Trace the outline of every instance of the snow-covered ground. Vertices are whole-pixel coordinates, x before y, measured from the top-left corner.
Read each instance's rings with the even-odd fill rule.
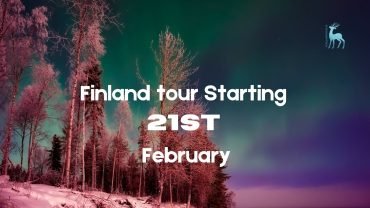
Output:
[[[127,207],[144,208],[148,208],[155,207],[155,205],[146,202],[148,198],[147,197],[139,198],[123,195],[110,194],[103,192],[80,192],[62,188],[40,184],[33,184],[9,182],[8,176],[0,176],[0,208],[63,208],[93,208],[97,207],[102,208],[123,208]],[[174,205],[173,208],[184,208],[187,206],[183,205]],[[170,207],[169,203],[161,206],[162,208]]]

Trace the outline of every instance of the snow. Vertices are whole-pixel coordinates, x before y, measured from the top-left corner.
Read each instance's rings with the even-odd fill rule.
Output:
[[[100,205],[99,207],[110,208],[118,207],[123,208],[130,207],[127,203],[127,201],[132,204],[136,208],[148,208],[155,207],[155,205],[145,203],[148,197],[137,198],[121,194],[111,194],[103,192],[93,191],[83,192],[73,191],[69,189],[40,184],[18,183],[9,181],[9,176],[0,176],[0,208],[68,208],[94,208]],[[172,207],[175,208],[186,208],[185,204],[181,205],[177,204]],[[170,204],[163,204],[161,208],[171,207]]]
[[[1,175],[0,178],[0,185],[3,184],[7,183],[9,180],[9,176],[7,175]]]

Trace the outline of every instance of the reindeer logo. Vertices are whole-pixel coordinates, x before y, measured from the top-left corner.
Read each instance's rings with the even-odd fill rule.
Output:
[[[339,24],[334,22],[332,25],[328,26],[329,30],[330,30],[328,36],[330,41],[328,47],[329,49],[333,49],[335,46],[335,41],[337,40],[339,42],[337,46],[337,48],[339,48],[341,44],[343,50],[345,46],[345,40],[343,38],[341,33],[334,33],[334,30],[338,28],[337,27],[341,26]]]

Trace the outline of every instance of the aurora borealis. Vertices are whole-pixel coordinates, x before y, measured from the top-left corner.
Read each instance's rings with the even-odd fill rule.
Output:
[[[287,88],[287,103],[281,108],[270,102],[242,102],[220,101],[208,102],[209,113],[219,113],[221,118],[216,124],[213,140],[223,150],[231,150],[227,171],[231,176],[228,185],[235,192],[237,207],[254,206],[361,206],[370,205],[370,128],[370,24],[370,2],[366,1],[230,1],[171,1],[117,0],[111,2],[114,12],[120,13],[119,20],[125,25],[120,31],[112,26],[104,32],[107,54],[102,58],[104,84],[119,88],[143,88],[136,76],[137,63],[144,77],[155,85],[155,65],[151,45],[156,43],[159,33],[167,28],[182,37],[188,49],[197,55],[193,63],[200,68],[191,78],[198,83],[199,88],[209,85],[224,85],[228,88],[246,88],[253,84],[275,89]],[[24,2],[30,8],[39,5],[47,5],[50,9],[51,29],[61,34],[68,30],[69,19],[61,3],[44,0]],[[345,49],[325,49],[325,27],[335,21],[342,25],[335,31],[342,33],[346,43]],[[70,70],[67,61],[68,54],[64,51],[55,53],[49,58],[60,72],[60,84],[66,86]],[[150,107],[156,103],[131,101],[135,124],[146,117]],[[106,102],[107,121],[112,125],[114,108],[118,102]]]

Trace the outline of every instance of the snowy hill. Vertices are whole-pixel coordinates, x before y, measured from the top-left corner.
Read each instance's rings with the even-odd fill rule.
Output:
[[[9,182],[9,176],[0,176],[0,207],[3,208],[67,208],[93,208],[97,207],[102,208],[127,208],[131,207],[138,208],[146,208],[157,207],[151,202],[149,203],[148,197],[137,198],[125,195],[110,194],[103,192],[80,192],[62,188],[40,184],[33,184]],[[173,208],[185,208],[187,205],[174,205]],[[160,207],[170,207],[170,204],[165,204]]]

